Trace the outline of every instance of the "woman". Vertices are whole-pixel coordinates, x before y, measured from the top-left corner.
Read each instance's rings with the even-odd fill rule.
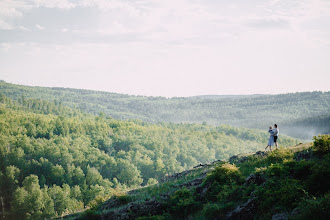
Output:
[[[269,126],[269,131],[268,132],[270,133],[270,137],[268,143],[268,144],[265,149],[266,150],[269,146],[270,150],[272,150],[271,147],[272,146],[274,145],[274,131],[272,130],[272,126]]]

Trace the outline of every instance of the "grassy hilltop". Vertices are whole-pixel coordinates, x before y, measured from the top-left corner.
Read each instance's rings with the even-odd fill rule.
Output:
[[[254,154],[249,154],[234,156],[230,158],[229,162],[219,161],[209,164],[200,165],[190,170],[167,177],[160,183],[136,190],[114,196],[109,200],[103,203],[93,205],[91,209],[79,214],[68,216],[65,219],[136,219],[143,220],[180,219],[269,219],[273,218],[282,219],[328,219],[330,212],[330,135],[316,137],[312,148],[311,144],[299,145],[295,147],[267,152],[260,151]]]

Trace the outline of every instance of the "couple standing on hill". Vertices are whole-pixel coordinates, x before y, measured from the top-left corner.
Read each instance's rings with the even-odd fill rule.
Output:
[[[272,150],[271,148],[274,144],[274,142],[277,150],[278,148],[278,144],[277,142],[279,131],[277,124],[274,124],[274,130],[271,125],[270,127],[269,125],[269,130],[268,132],[270,133],[270,137],[268,143],[268,144],[265,149],[266,150],[269,146],[270,150]]]

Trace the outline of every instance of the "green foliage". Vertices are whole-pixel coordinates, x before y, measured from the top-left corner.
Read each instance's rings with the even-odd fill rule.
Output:
[[[0,105],[0,193],[6,202],[6,211],[25,218],[46,218],[59,217],[74,212],[82,210],[86,207],[97,207],[99,203],[115,194],[115,190],[119,191],[137,187],[141,185],[154,184],[169,174],[176,173],[191,168],[197,164],[209,162],[218,159],[226,159],[230,155],[245,152],[259,150],[267,138],[267,134],[261,131],[225,126],[214,127],[209,125],[160,123],[152,124],[137,120],[119,121],[105,116],[101,114],[97,116],[89,115],[68,108],[56,101],[49,102],[20,97],[17,102],[5,97]],[[32,191],[23,184],[26,178],[32,176],[38,177],[38,182]],[[282,142],[286,141],[290,145],[297,143],[296,139],[281,137]],[[179,206],[189,206],[189,200]],[[35,196],[40,202],[34,201],[31,195]],[[34,210],[28,205],[34,204]]]
[[[215,219],[217,218],[224,219],[228,211],[234,208],[236,204],[232,202],[223,202],[221,203],[207,203],[203,206],[202,215],[206,217],[206,219]]]
[[[194,196],[194,192],[185,187],[181,189],[176,191],[170,198],[169,205],[170,203],[171,208],[170,208],[172,212],[179,216],[187,216],[188,214],[192,214],[194,211],[195,213],[198,208],[198,204],[195,199]]]
[[[238,168],[234,164],[226,163],[215,167],[207,177],[204,184],[210,186],[207,192],[206,197],[207,201],[220,202],[225,203],[230,201],[226,200],[237,200],[235,193],[238,189],[238,185],[243,182],[243,178],[241,173]],[[219,212],[223,211],[230,206],[225,206],[220,205],[215,207],[220,207]]]
[[[163,214],[163,215],[147,216],[139,217],[135,220],[167,220],[171,218],[172,217],[168,214]]]
[[[236,165],[228,163],[224,163],[224,164],[218,166],[208,175],[206,179],[206,183],[212,183],[217,182],[224,185],[225,184],[236,184],[242,182],[242,177],[241,173]]]
[[[270,163],[280,163],[286,160],[294,158],[293,157],[293,153],[290,151],[283,148],[279,148],[279,149],[273,151],[269,153],[268,157],[267,158]]]
[[[324,135],[314,136],[314,142],[313,147],[317,153],[323,154],[327,154],[330,153],[330,135],[328,134],[329,135]]]
[[[249,210],[256,219],[271,219],[274,214],[283,212],[290,213],[297,207],[300,211],[298,215],[290,216],[290,219],[326,219],[329,214],[329,181],[328,183],[330,158],[329,154],[321,156],[312,154],[307,157],[307,161],[299,157],[298,146],[291,149],[282,149],[267,156],[260,156],[260,154],[248,156],[248,160],[238,163],[237,165],[223,162],[197,168],[185,173],[177,178],[151,186],[132,191],[128,197],[123,197],[124,202],[116,202],[110,204],[119,204],[111,209],[125,210],[127,203],[134,204],[139,204],[143,207],[143,203],[154,199],[163,205],[164,209],[164,215],[148,216],[131,215],[138,219],[224,219],[228,213],[244,203],[251,198],[252,203]],[[251,181],[243,181],[243,178],[250,174],[242,175],[240,170],[243,166],[247,171],[246,166],[255,173],[254,177],[263,177],[262,182],[258,183]],[[203,184],[196,186],[190,182],[205,175],[205,171],[209,171]],[[165,195],[170,195],[167,200]],[[301,149],[306,147],[302,144]],[[121,209],[122,205],[125,209]],[[293,154],[294,151],[298,153]]]
[[[310,170],[310,173],[304,173],[307,177],[306,182],[308,189],[313,193],[317,194],[321,194],[325,193],[329,191],[330,181],[330,171],[329,173],[330,167],[330,153],[323,158],[315,163],[313,165]],[[309,174],[308,176],[305,174]]]
[[[259,209],[263,212],[271,212],[271,210],[289,211],[293,209],[297,204],[301,198],[305,195],[305,192],[302,184],[298,180],[292,179],[281,179],[277,180],[271,179],[268,180],[266,185],[260,187],[256,193],[257,199],[258,197]]]
[[[131,200],[132,202],[132,199],[129,195],[125,194],[123,195],[121,195],[117,197],[119,202],[122,204],[126,204],[130,202]]]
[[[329,115],[330,97],[330,92],[309,92],[274,95],[230,96],[205,96],[185,98],[174,98],[133,96],[104,92],[74,89],[33,87],[23,86],[0,82],[1,94],[19,102],[27,110],[33,109],[39,113],[48,114],[62,115],[66,107],[75,108],[79,109],[87,113],[91,113],[98,116],[101,111],[107,116],[122,120],[133,119],[139,119],[149,122],[200,123],[216,125],[223,124],[229,124],[233,126],[242,126],[252,128],[265,129],[265,124],[269,124],[275,121],[279,124],[282,133],[286,133],[290,135],[304,139],[311,139],[314,134],[321,133],[330,133],[330,119]],[[70,115],[77,114],[78,111],[70,111]],[[250,136],[247,136],[246,141],[254,138]],[[27,103],[32,99],[35,100],[32,104]],[[280,141],[287,145],[281,136]],[[43,104],[46,99],[50,104]],[[5,101],[6,97],[2,97],[0,100]],[[310,131],[315,129],[315,133]],[[313,129],[306,129],[308,127]]]
[[[99,219],[99,214],[93,209],[89,209],[85,211],[77,218],[80,220],[95,220]]]
[[[320,219],[320,220],[324,219],[324,220],[329,218],[330,214],[330,193],[328,193],[323,196],[318,198],[315,197],[303,199],[298,205],[298,206],[300,213],[298,216],[294,216],[293,219],[301,219],[305,220],[314,219]]]
[[[149,178],[148,183],[147,181],[147,185],[150,185],[148,186],[158,184],[158,181],[157,180],[153,178]]]

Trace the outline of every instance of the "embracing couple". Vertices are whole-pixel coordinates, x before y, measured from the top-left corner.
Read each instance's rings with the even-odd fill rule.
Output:
[[[271,125],[270,127],[269,125],[269,130],[268,132],[270,133],[270,137],[268,143],[268,144],[265,149],[266,150],[269,146],[270,150],[272,150],[271,147],[275,144],[277,150],[278,148],[278,144],[277,142],[279,131],[277,124],[274,124],[274,130]]]

